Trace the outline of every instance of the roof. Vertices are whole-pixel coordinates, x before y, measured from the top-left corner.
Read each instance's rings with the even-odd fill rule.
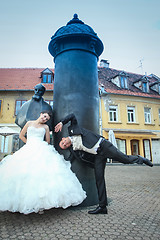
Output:
[[[43,68],[0,68],[0,90],[5,90],[9,91],[10,90],[17,90],[32,91],[37,84],[40,83],[41,83],[41,72],[45,70],[47,68],[41,69]],[[43,83],[46,89],[46,91],[49,90],[53,90],[53,84],[45,84]],[[53,69],[49,69],[53,72],[54,74],[54,70]]]
[[[126,95],[130,95],[142,97],[149,97],[156,98],[160,99],[160,97],[159,93],[155,91],[150,88],[149,91],[149,93],[145,93],[141,91],[143,90],[138,89],[134,84],[136,82],[143,79],[145,75],[138,74],[127,72],[126,73],[129,85],[128,84],[128,89],[122,89],[112,82],[112,79],[124,72],[123,70],[118,70],[110,68],[103,67],[99,67],[98,75],[99,81],[99,83],[103,85],[106,92],[106,93],[117,94]],[[148,76],[147,77],[149,81],[149,86],[151,86],[154,84],[152,83],[157,83],[157,78],[159,77],[152,75]]]
[[[37,84],[42,82],[41,81],[41,73],[48,68],[0,68],[0,90],[2,91],[6,90],[7,91],[13,91],[17,90],[22,91],[32,91]],[[111,80],[125,71],[121,70],[118,70],[110,68],[103,67],[99,67],[98,70],[99,85],[103,84],[106,92],[111,94],[128,95],[143,97],[149,97],[156,98],[160,99],[160,95],[155,91],[150,88],[150,89],[149,93],[145,93],[143,92],[134,85],[134,83],[143,78],[146,75],[134,74],[136,73],[125,72],[128,79],[129,84],[128,89],[123,89],[119,87],[111,81]],[[153,86],[153,84],[159,82],[159,78],[153,74],[149,76],[147,76],[147,77],[149,81],[149,86]],[[53,84],[42,84],[46,87],[46,91],[53,91]],[[51,70],[54,74],[54,69],[48,69]]]

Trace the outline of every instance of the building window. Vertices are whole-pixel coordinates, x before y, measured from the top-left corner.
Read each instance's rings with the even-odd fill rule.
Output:
[[[45,102],[47,102],[52,108],[53,110],[53,100],[45,100]]]
[[[132,122],[130,123],[135,122],[135,107],[127,107],[127,108],[128,122]]]
[[[9,136],[6,137],[2,136],[1,137],[1,149],[0,149],[2,153],[7,153],[8,151],[8,138]]]
[[[148,83],[146,82],[142,82],[142,91],[147,93],[148,91]]]
[[[128,88],[127,85],[127,78],[125,76],[121,76],[120,78],[121,84],[121,88],[127,89]]]
[[[51,73],[43,73],[42,76],[42,83],[52,83],[53,81],[53,74]]]
[[[53,83],[53,72],[48,68],[47,68],[41,72],[41,76],[40,76],[42,84],[43,83],[50,83],[48,84]]]
[[[0,115],[2,111],[2,100],[0,100]]]
[[[151,153],[150,148],[151,150],[150,145],[150,140],[143,140],[144,150],[144,157],[149,159],[150,161],[151,159]]]
[[[126,140],[118,139],[116,139],[117,147],[119,150],[125,154],[126,154]]]
[[[117,122],[118,120],[118,110],[117,106],[109,106],[109,121],[113,122]]]
[[[15,113],[16,116],[18,112],[21,107],[27,100],[16,100]]]
[[[144,111],[145,123],[151,123],[151,109],[150,108],[146,108],[145,106]]]
[[[13,153],[17,151],[18,149],[19,151],[19,134],[15,134],[14,136],[13,134],[12,143],[12,151]]]

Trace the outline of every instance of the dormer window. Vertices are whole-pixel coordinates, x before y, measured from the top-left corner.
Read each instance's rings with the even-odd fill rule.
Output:
[[[120,88],[124,89],[128,89],[128,75],[124,72],[120,72],[120,73],[112,78],[111,77],[111,82],[118,86]]]
[[[53,81],[53,76],[50,74],[43,74],[42,81],[42,83],[52,83]]]
[[[40,82],[45,83],[53,83],[53,73],[50,69],[46,68],[41,74],[42,81]]]
[[[135,87],[136,87],[142,91],[142,92],[147,93],[149,92],[149,80],[147,76],[146,75],[137,80],[133,83]]]
[[[125,88],[126,90],[127,86],[127,78],[123,76],[120,77],[121,81],[121,88]]]
[[[149,78],[148,80],[147,76],[143,76],[141,80],[142,82],[142,91],[146,93],[150,92],[149,91]]]
[[[127,89],[128,87],[127,74],[125,72],[121,72],[119,76],[120,82],[120,87],[124,89]]]
[[[150,88],[154,91],[158,93],[160,96],[160,79],[157,80],[157,81],[151,84],[150,83]]]
[[[148,83],[146,82],[142,82],[142,91],[144,92],[148,92]]]

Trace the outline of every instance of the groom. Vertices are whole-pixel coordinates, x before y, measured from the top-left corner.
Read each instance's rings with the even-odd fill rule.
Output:
[[[95,173],[96,182],[97,190],[98,190],[99,206],[95,209],[87,213],[91,214],[107,214],[107,198],[105,182],[104,173],[107,158],[110,158],[122,163],[127,164],[135,164],[133,163],[141,164],[145,164],[151,167],[153,166],[150,160],[142,157],[138,155],[136,156],[128,155],[124,154],[120,151],[110,142],[101,136],[79,126],[76,118],[73,113],[67,116],[58,123],[55,127],[55,132],[58,132],[62,130],[63,125],[67,124],[70,120],[70,125],[68,128],[69,136],[64,138],[60,141],[59,145],[61,149],[65,149],[69,148],[72,154],[71,156],[74,158],[83,160],[93,165]],[[87,154],[87,159],[85,159],[85,154]],[[88,161],[88,155],[90,156]]]

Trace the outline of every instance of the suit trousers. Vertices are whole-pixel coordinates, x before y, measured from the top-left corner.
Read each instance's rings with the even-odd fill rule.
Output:
[[[105,178],[104,174],[106,163],[107,158],[109,158],[114,159],[114,160],[124,164],[135,164],[133,163],[142,164],[143,162],[142,157],[139,156],[127,155],[118,150],[112,143],[104,139],[97,151],[97,155],[95,155],[94,166],[95,176],[96,180],[96,184],[98,192],[99,204],[100,207],[105,207],[107,204],[107,195],[105,182]]]
[[[105,207],[107,204],[108,206],[107,201],[107,193],[106,189],[105,178],[104,173],[105,175],[106,158],[103,157],[97,154],[95,157],[94,163],[94,167],[96,183],[97,191],[98,191],[99,205],[101,207]]]
[[[133,163],[142,164],[143,162],[143,158],[141,156],[131,155],[127,155],[123,153],[118,149],[110,142],[107,140],[103,140],[101,144],[100,143],[100,147],[97,151],[98,154],[96,155],[103,156],[103,158],[109,158],[124,164],[135,164]]]

